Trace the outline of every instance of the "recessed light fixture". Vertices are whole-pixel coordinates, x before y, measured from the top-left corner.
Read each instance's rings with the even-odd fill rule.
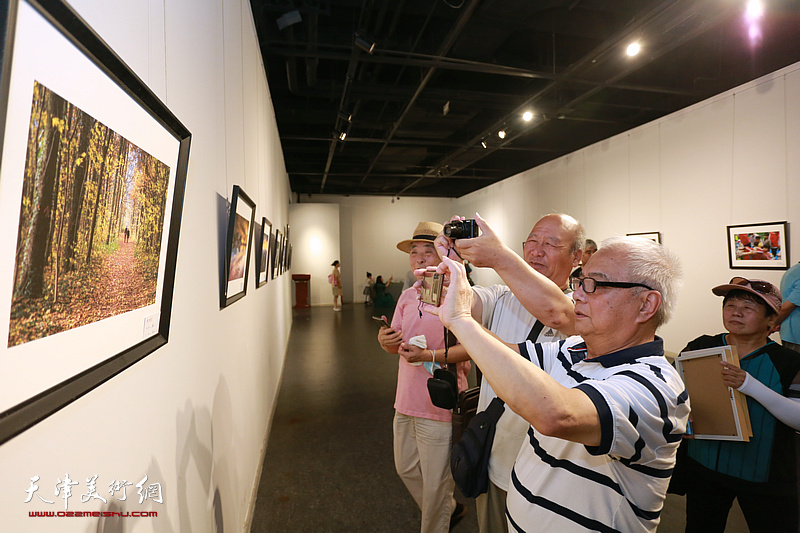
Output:
[[[760,0],[749,0],[746,6],[746,17],[748,21],[754,21],[763,17],[764,11],[764,6]]]
[[[497,134],[500,139],[504,139],[506,136],[506,131],[504,130],[499,130]]]
[[[637,55],[640,51],[641,47],[638,41],[632,43],[630,43],[626,49],[626,51],[627,55],[632,57]]]
[[[530,111],[525,111],[522,116],[523,120],[527,122],[531,121],[533,117],[533,113]]]

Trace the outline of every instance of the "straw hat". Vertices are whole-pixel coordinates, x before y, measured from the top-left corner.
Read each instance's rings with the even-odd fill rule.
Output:
[[[413,242],[427,242],[432,243],[442,230],[444,225],[434,222],[425,222],[420,222],[414,230],[412,238],[397,243],[397,249],[406,253],[410,253],[411,246]]]

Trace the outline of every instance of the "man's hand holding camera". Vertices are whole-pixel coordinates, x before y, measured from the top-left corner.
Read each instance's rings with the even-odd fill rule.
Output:
[[[473,291],[467,280],[466,271],[463,265],[445,256],[436,271],[449,279],[448,287],[444,294],[439,307],[426,307],[425,311],[438,316],[445,327],[452,329],[461,321],[465,319],[472,321],[471,309],[472,305]],[[457,337],[458,332],[454,331]]]

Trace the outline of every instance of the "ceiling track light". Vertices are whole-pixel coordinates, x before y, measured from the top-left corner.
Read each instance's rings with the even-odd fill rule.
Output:
[[[487,144],[485,140],[481,140],[481,144],[482,148],[487,149]]]
[[[369,54],[372,55],[374,52],[376,45],[374,41],[367,39],[356,34],[355,39],[355,46]]]
[[[338,117],[348,123],[352,121],[352,115],[342,111],[338,111]]]
[[[533,112],[528,110],[523,113],[522,117],[525,122],[528,122],[532,120],[533,116]]]
[[[506,133],[505,129],[500,129],[497,134],[500,139],[504,139],[506,137]]]
[[[340,141],[344,141],[346,139],[347,135],[347,133],[343,131],[339,135],[339,139]]]

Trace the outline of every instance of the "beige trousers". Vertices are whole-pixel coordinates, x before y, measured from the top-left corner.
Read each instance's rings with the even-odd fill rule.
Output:
[[[487,493],[479,495],[476,500],[476,508],[480,533],[508,533],[508,522],[505,514],[507,493],[489,481]]]
[[[420,533],[448,533],[450,519],[455,506],[455,499],[453,498],[454,484],[449,464],[452,433],[452,423],[436,421],[418,417],[412,417],[396,412],[393,423],[394,437],[394,458],[397,472],[422,512]]]

